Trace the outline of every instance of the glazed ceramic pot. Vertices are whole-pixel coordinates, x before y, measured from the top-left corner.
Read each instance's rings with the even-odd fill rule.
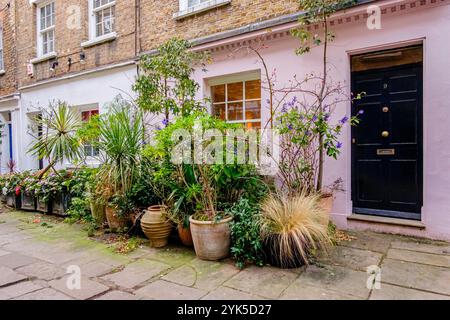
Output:
[[[146,210],[144,214],[141,219],[141,226],[142,230],[146,236],[150,241],[150,246],[156,248],[163,247],[167,245],[169,237],[173,227],[172,223],[164,217],[164,212],[167,207],[158,205],[156,206],[152,206]]]
[[[230,222],[234,218],[230,217],[217,221],[203,221],[195,220],[192,216],[189,218],[192,237],[196,254],[200,259],[213,261],[222,259],[228,256],[231,242],[231,233]]]

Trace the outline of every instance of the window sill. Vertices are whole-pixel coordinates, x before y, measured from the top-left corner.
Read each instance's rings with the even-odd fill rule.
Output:
[[[57,53],[56,52],[53,52],[46,54],[42,56],[35,58],[31,60],[30,59],[30,63],[35,64],[52,59],[57,57]]]
[[[173,18],[176,20],[182,19],[202,12],[219,7],[226,5],[231,3],[231,0],[212,0],[207,2],[206,2],[185,10],[177,12],[173,14]]]
[[[81,47],[85,48],[97,45],[103,43],[115,40],[117,37],[117,33],[115,32],[113,32],[106,35],[99,37],[97,37],[91,40],[86,41],[81,43]]]
[[[0,69],[0,76],[5,74],[6,72],[6,71],[2,69],[1,71]]]

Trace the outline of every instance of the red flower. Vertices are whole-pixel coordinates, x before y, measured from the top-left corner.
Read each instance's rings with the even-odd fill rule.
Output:
[[[21,190],[20,186],[17,186],[15,190],[16,197],[17,196],[19,196],[21,192]]]

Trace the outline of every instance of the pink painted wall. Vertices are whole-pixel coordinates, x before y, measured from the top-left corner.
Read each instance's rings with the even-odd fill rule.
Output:
[[[336,80],[345,81],[350,91],[350,54],[373,51],[390,47],[412,44],[412,41],[423,40],[424,52],[424,202],[422,213],[422,221],[426,226],[425,230],[411,228],[348,222],[347,217],[352,214],[351,191],[351,156],[350,151],[351,135],[348,126],[344,131],[341,139],[344,143],[341,157],[336,161],[330,158],[326,162],[326,181],[331,182],[340,177],[344,180],[344,187],[347,191],[336,195],[332,218],[340,228],[368,228],[382,231],[415,235],[439,239],[450,239],[450,63],[450,4],[436,7],[422,8],[393,15],[387,14],[382,16],[382,30],[368,30],[364,21],[335,26],[336,40],[330,45],[329,62],[332,67],[331,77]],[[267,42],[268,48],[261,51],[271,69],[276,68],[279,86],[286,84],[295,74],[300,78],[313,71],[320,72],[321,60],[320,52],[313,50],[310,54],[300,57],[293,54],[298,42],[289,36]],[[214,62],[207,67],[208,72],[197,71],[195,76],[201,85],[199,96],[208,96],[208,78],[261,69],[262,66],[254,55],[242,52],[237,55],[229,56],[231,49],[213,53]],[[337,108],[335,121],[350,113],[350,103],[344,103]],[[268,92],[263,92],[263,124],[268,119],[268,109],[264,107]]]

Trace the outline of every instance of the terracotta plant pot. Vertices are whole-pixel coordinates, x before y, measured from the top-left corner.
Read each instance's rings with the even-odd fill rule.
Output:
[[[113,232],[115,232],[123,230],[128,226],[128,222],[126,218],[125,217],[121,217],[117,214],[115,209],[111,207],[107,206],[106,206],[105,210],[107,223],[108,223],[109,229]]]
[[[102,225],[106,220],[106,218],[105,205],[101,203],[98,203],[94,201],[90,201],[90,207],[91,213],[95,223],[99,225]]]
[[[326,214],[326,219],[322,222],[327,225],[328,225],[333,206],[333,201],[334,199],[332,194],[323,194],[319,200],[318,205],[319,207],[323,209]]]
[[[144,214],[141,219],[141,227],[143,231],[146,236],[150,241],[150,246],[156,248],[163,247],[167,245],[170,233],[171,233],[173,226],[171,222],[164,218],[163,214],[166,207],[157,205],[159,206],[153,206],[146,210]]]
[[[180,223],[177,228],[179,237],[183,245],[190,247],[194,246],[193,245],[193,241],[191,233],[190,227],[184,227],[182,223]]]
[[[189,218],[192,237],[196,254],[200,259],[213,261],[222,259],[228,256],[230,248],[231,239],[230,235],[231,235],[230,223],[233,218],[229,217],[216,222],[212,221],[202,221],[194,220],[192,216]]]

